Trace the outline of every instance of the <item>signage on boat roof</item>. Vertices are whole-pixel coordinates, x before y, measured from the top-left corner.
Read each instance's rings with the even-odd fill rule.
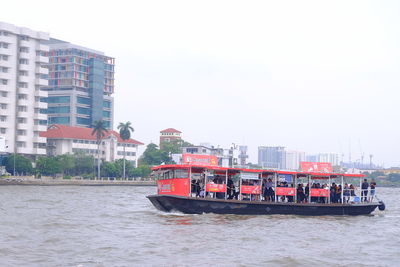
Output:
[[[210,155],[190,154],[183,154],[182,157],[183,163],[186,164],[200,165],[209,166],[218,166],[218,160],[216,156]]]
[[[292,177],[294,177],[290,174],[279,174],[278,176],[278,180],[282,182],[284,181],[288,182],[292,182]]]
[[[258,173],[248,172],[241,172],[241,179],[259,179],[259,175]]]
[[[332,173],[333,171],[332,164],[328,162],[301,162],[301,170],[304,172],[315,172]]]

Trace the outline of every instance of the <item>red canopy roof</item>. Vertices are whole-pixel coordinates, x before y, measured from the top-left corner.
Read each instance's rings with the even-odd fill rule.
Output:
[[[306,172],[286,171],[277,170],[255,169],[235,168],[231,168],[216,166],[192,165],[194,164],[169,164],[167,165],[161,165],[153,167],[152,170],[173,169],[182,169],[197,168],[201,168],[211,170],[218,170],[232,172],[243,172],[266,173],[289,174],[303,176],[309,175],[316,178],[323,179],[327,179],[333,176],[339,176],[359,178],[366,177],[362,174],[354,174],[332,173]]]
[[[168,128],[159,132],[162,133],[182,133],[182,132],[177,130],[173,128]]]
[[[91,128],[80,127],[63,125],[59,124],[49,125],[47,132],[40,132],[40,137],[45,137],[51,139],[75,139],[92,140],[96,140],[96,136],[92,134],[93,129]],[[106,134],[104,138],[109,137],[111,135],[115,136],[119,142],[123,142],[128,143],[139,145],[143,145],[143,143],[133,139],[129,139],[124,141],[120,136],[118,132],[110,130]]]

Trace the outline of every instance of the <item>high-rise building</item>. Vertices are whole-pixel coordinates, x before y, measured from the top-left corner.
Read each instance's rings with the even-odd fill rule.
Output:
[[[47,92],[41,90],[41,86],[48,86],[47,80],[48,70],[44,65],[48,63],[48,58],[46,55],[49,50],[48,44],[43,43],[49,39],[48,33],[34,31],[26,28],[18,27],[8,23],[0,22],[0,135],[5,141],[5,152],[22,154],[34,156],[46,154],[46,138],[38,136],[40,131],[46,131],[47,117],[45,113],[47,107],[47,103],[40,101],[47,97]]]
[[[112,94],[114,93],[114,58],[106,56],[102,52],[72,44],[68,42],[51,38],[48,42],[50,50],[48,53],[49,59],[48,70],[49,68],[49,85],[43,88],[48,92],[47,104],[49,105],[47,111],[49,124],[62,124],[72,126],[91,127],[95,121],[104,120],[108,128],[112,129],[113,125],[113,112],[114,106]]]
[[[276,146],[276,147],[261,146],[259,147],[258,148],[258,165],[264,168],[268,168],[285,169],[286,167],[286,162],[285,147]]]
[[[246,162],[249,156],[247,155],[248,147],[243,145],[239,146],[239,148],[240,153],[238,157],[239,159],[239,164],[242,166],[246,165]]]
[[[300,162],[305,161],[305,152],[297,151],[286,151],[285,154],[285,162],[286,164],[285,169],[290,170],[299,170],[300,168]]]

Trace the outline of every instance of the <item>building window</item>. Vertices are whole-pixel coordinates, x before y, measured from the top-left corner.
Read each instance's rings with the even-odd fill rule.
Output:
[[[34,131],[33,137],[34,136],[35,137],[39,137],[39,131]]]
[[[10,34],[6,31],[0,31],[0,35],[7,36]]]
[[[78,117],[76,118],[77,124],[89,126],[91,124],[91,120],[87,118],[84,118]]]
[[[4,42],[0,42],[0,48],[5,48],[6,50],[9,46],[9,44]]]
[[[8,61],[8,55],[0,55],[0,60],[7,61]]]
[[[0,71],[4,73],[8,73],[8,69],[10,69],[6,67],[2,67],[1,66]]]
[[[27,100],[28,99],[28,95],[26,94],[18,94],[18,99],[21,100]]]
[[[8,80],[6,79],[0,79],[0,84],[5,85],[9,84],[8,83]]]
[[[46,101],[44,102],[51,103],[70,103],[70,96],[53,96],[51,97],[47,97]]]
[[[18,106],[17,109],[19,112],[27,112],[27,106]]]
[[[111,116],[111,112],[109,111],[104,111],[103,109],[103,117],[110,118]]]
[[[6,122],[7,120],[7,116],[1,115],[0,118],[1,123],[2,122]]]
[[[6,128],[0,128],[0,132],[1,134],[5,134],[6,132]]]
[[[29,64],[29,60],[27,59],[22,58],[20,59],[19,60],[19,64],[23,64],[28,65]]]
[[[28,88],[28,83],[24,82],[18,82],[18,87],[21,88]]]
[[[22,117],[18,117],[17,120],[18,123],[27,123],[27,119]]]
[[[111,102],[109,101],[103,101],[103,107],[111,109]]]
[[[20,76],[28,76],[28,71],[22,70],[20,70],[19,73]]]
[[[20,35],[19,38],[19,40],[29,41],[29,37],[25,35]]]
[[[17,135],[25,136],[26,134],[26,130],[24,130],[18,129],[17,131]]]
[[[19,52],[25,53],[29,53],[29,48],[27,47],[20,47],[19,50]]]
[[[0,96],[5,97],[9,96],[8,95],[8,92],[4,91],[0,91]]]
[[[85,104],[90,105],[90,98],[87,98],[78,96],[77,98],[77,102],[80,104]]]
[[[7,109],[7,104],[1,103],[0,106],[0,108],[4,110],[5,109]]]
[[[26,147],[26,142],[17,141],[17,147]]]
[[[70,117],[49,117],[49,123],[52,124],[69,124],[70,122]]]
[[[90,110],[89,108],[77,107],[76,110],[77,113],[80,114],[90,115]]]
[[[48,107],[47,112],[47,114],[64,113],[70,113],[70,107],[68,106],[61,106],[57,107]]]

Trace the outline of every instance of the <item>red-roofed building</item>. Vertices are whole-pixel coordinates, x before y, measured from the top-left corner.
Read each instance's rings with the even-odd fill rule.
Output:
[[[162,148],[163,143],[167,143],[176,141],[177,140],[181,140],[182,138],[181,134],[183,133],[173,128],[167,128],[167,129],[160,131],[160,148]]]
[[[59,155],[68,153],[72,154],[77,153],[83,153],[95,156],[97,159],[97,143],[96,136],[92,134],[93,129],[89,128],[70,126],[58,124],[54,124],[49,126],[46,132],[40,132],[40,137],[47,137],[47,155]],[[126,160],[134,163],[134,166],[137,166],[137,160],[138,146],[144,144],[134,139],[125,140],[127,141],[122,140],[118,132],[111,130],[109,130],[104,137],[100,146],[101,159],[104,161],[114,161],[118,159],[123,159],[123,145],[126,144]]]

